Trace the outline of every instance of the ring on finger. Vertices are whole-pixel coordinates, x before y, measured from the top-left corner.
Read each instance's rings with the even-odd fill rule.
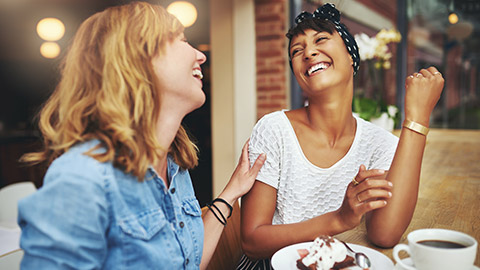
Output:
[[[351,182],[352,182],[354,186],[358,186],[356,185],[361,184],[357,181],[356,180],[354,177]]]
[[[441,74],[441,73],[437,71],[438,72],[434,72],[433,75],[436,75]]]
[[[418,73],[416,76],[417,78],[423,76],[421,73]]]
[[[415,77],[412,75],[408,76],[413,79]]]
[[[356,197],[359,203],[363,203],[362,202],[359,198],[359,194],[357,194]]]

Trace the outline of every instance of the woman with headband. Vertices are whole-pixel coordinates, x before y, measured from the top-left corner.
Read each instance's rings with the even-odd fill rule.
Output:
[[[255,126],[250,139],[250,158],[254,159],[261,153],[267,153],[267,160],[258,175],[254,187],[242,198],[242,245],[245,253],[237,269],[269,269],[269,258],[279,249],[296,243],[312,241],[320,235],[334,235],[356,228],[365,214],[368,238],[373,244],[383,247],[391,247],[397,243],[408,226],[414,211],[418,192],[421,163],[428,129],[430,115],[441,94],[444,81],[440,73],[432,66],[406,78],[405,122],[399,139],[390,133],[372,124],[352,115],[353,78],[359,66],[358,49],[354,39],[340,20],[340,13],[332,4],[325,4],[312,14],[304,12],[296,18],[296,25],[288,31],[290,61],[293,72],[308,101],[308,106],[296,110],[275,112],[262,117]]]

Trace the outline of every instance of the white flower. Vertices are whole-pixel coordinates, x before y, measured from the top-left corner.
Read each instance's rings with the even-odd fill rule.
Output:
[[[397,112],[398,112],[398,108],[394,105],[388,105],[387,109],[388,115],[392,118],[394,118]]]
[[[376,38],[371,38],[367,35],[364,33],[360,33],[362,34],[356,34],[354,37],[356,41],[359,48],[359,54],[362,61],[372,59],[375,57],[375,52],[378,45],[378,40],[377,42]]]
[[[383,29],[374,37],[370,37],[364,33],[356,34],[354,37],[356,41],[359,48],[359,54],[362,61],[376,58],[382,62],[389,62],[389,60],[392,56],[387,45],[392,42],[398,43],[401,39],[401,35],[398,31],[394,29],[388,30]],[[382,65],[381,62],[378,67],[380,68],[382,67],[388,69],[390,63]]]
[[[389,60],[391,57],[392,56],[387,45],[382,43],[378,43],[377,48],[376,46],[375,54],[374,56],[382,60]]]
[[[384,29],[381,30],[381,31],[377,33],[376,38],[378,40],[383,43],[387,44],[393,42],[397,43],[400,42],[401,38],[401,35],[397,30],[393,29],[388,30]]]

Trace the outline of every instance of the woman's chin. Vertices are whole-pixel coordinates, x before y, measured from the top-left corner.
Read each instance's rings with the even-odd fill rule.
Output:
[[[202,97],[198,99],[198,103],[197,101],[192,108],[191,112],[195,110],[200,108],[201,107],[205,104],[206,98],[205,94],[202,94]]]

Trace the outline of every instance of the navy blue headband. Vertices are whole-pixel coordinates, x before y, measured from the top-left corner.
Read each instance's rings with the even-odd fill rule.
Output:
[[[357,43],[352,35],[350,34],[345,25],[340,22],[340,13],[333,4],[328,3],[316,9],[313,14],[305,11],[302,12],[295,18],[295,22],[297,25],[303,21],[309,19],[317,18],[327,20],[333,23],[337,32],[343,40],[346,47],[353,60],[353,66],[354,74],[355,76],[359,68],[360,60]]]

